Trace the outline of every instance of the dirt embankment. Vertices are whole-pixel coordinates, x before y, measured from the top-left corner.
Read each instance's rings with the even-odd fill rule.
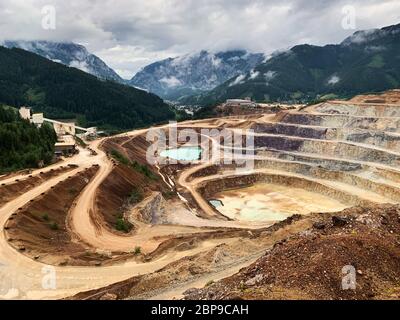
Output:
[[[396,104],[400,105],[400,90],[396,89],[395,90],[391,90],[384,92],[380,94],[360,95],[356,96],[350,100],[349,101],[358,103],[379,104]]]
[[[155,167],[148,165],[146,158],[146,151],[150,144],[146,139],[145,134],[133,137],[122,137],[106,139],[101,148],[109,154],[114,150],[126,157],[127,161],[132,161],[131,165],[119,163],[117,160],[113,160],[115,165],[112,171],[102,183],[98,189],[96,195],[96,214],[92,216],[96,223],[104,226],[109,230],[122,235],[131,229],[132,225],[128,221],[126,214],[132,207],[156,191],[167,193],[169,192],[167,187],[162,181]],[[124,221],[121,226],[121,219]],[[145,167],[146,172],[142,171]],[[118,220],[120,225],[117,226]]]
[[[7,239],[11,245],[22,253],[30,257],[45,263],[52,264],[86,265],[91,261],[100,261],[107,258],[91,252],[80,243],[75,242],[68,230],[66,220],[70,209],[74,201],[98,170],[96,165],[69,178],[53,187],[47,192],[27,204],[11,216],[5,227]]]
[[[135,161],[142,164],[148,164],[146,158],[146,153],[151,144],[151,143],[146,140],[146,136],[144,135],[138,135],[140,136],[136,136],[121,144],[121,146],[125,151],[128,157],[131,161]]]
[[[100,222],[109,229],[116,232],[116,224],[118,219],[123,219],[126,212],[133,206],[155,191],[162,190],[165,188],[159,178],[155,179],[148,178],[143,174],[123,164],[119,164],[114,167],[112,171],[99,187],[96,196],[96,212],[100,214]]]
[[[27,178],[17,180],[13,183],[9,184],[2,184],[0,188],[0,207],[10,201],[39,185],[45,181],[62,173],[67,172],[71,170],[76,166],[70,165],[65,167],[61,166],[56,169],[51,169],[50,171],[44,172],[38,175],[32,176],[27,176]]]
[[[254,261],[254,254],[258,255],[275,242],[283,239],[290,234],[306,229],[311,225],[309,221],[298,215],[296,215],[287,219],[268,228],[251,231],[242,230],[221,231],[212,233],[213,237],[236,237],[234,240],[197,254],[192,256],[188,256],[171,263],[156,272],[131,278],[127,280],[102,288],[80,293],[70,298],[79,300],[84,299],[90,299],[94,300],[103,299],[143,299],[148,298],[168,290],[177,290],[187,283],[213,274],[233,265],[245,262],[249,259]],[[198,242],[198,239],[206,238],[211,236],[204,233],[198,235],[182,236],[164,243],[160,249],[164,252],[170,248],[174,250],[184,250]]]
[[[400,299],[400,206],[381,205],[367,208],[358,207],[347,209],[340,213],[332,216],[327,214],[316,215],[316,221],[312,228],[275,244],[273,248],[255,263],[236,274],[202,289],[189,290],[186,294],[186,299],[347,299]],[[342,290],[342,282],[344,278],[343,267],[349,268],[354,266],[356,290]]]

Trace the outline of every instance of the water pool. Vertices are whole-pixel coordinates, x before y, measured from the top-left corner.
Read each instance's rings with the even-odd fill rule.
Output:
[[[202,150],[200,147],[179,147],[181,148],[163,150],[160,154],[160,156],[167,158],[174,159],[180,161],[195,161],[200,159]]]
[[[221,200],[216,200],[212,199],[214,200],[209,200],[209,203],[215,208],[219,207],[224,205]]]

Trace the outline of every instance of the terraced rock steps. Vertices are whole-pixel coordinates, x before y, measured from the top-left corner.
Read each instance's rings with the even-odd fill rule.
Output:
[[[250,127],[254,132],[255,152],[255,171],[239,175],[230,166],[221,166],[211,169],[201,168],[190,177],[191,183],[198,185],[197,191],[209,200],[219,190],[231,189],[263,182],[302,188],[334,198],[349,206],[358,205],[370,205],[374,203],[400,203],[400,105],[389,105],[336,101],[329,102],[307,107],[301,110],[280,112],[274,117],[256,119]],[[222,146],[225,150],[231,148]]]

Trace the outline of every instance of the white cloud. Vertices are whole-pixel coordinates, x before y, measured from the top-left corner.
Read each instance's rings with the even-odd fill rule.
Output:
[[[334,85],[340,82],[340,80],[341,80],[339,76],[335,75],[332,75],[328,80],[328,84],[330,85]]]
[[[386,50],[386,47],[384,46],[366,46],[365,49],[365,51],[370,52],[381,52]]]
[[[166,78],[159,79],[161,80],[159,81],[165,84],[169,87],[176,87],[182,84],[180,80],[173,76]]]
[[[271,70],[269,71],[265,73],[264,72],[265,81],[266,79],[266,84],[268,85],[270,81],[276,77],[277,73],[278,72],[272,71]]]
[[[87,63],[85,61],[81,61],[73,60],[75,61],[71,61],[69,66],[72,67],[79,69],[85,72],[89,73],[89,71]]]
[[[255,71],[254,69],[250,71],[249,79],[254,79],[258,77],[260,73],[259,71]]]
[[[338,43],[352,34],[355,30],[343,30],[341,23],[343,18],[342,9],[344,5],[355,5],[357,16],[356,24],[358,30],[381,27],[399,22],[400,0],[269,0],[213,0],[193,1],[171,0],[116,0],[0,0],[0,39],[71,41],[82,44],[125,77],[129,78],[142,67],[157,60],[172,56],[176,56],[205,49],[213,52],[230,49],[245,49],[255,52],[263,52],[267,56],[276,50],[289,48],[297,44],[308,43],[319,45],[330,43]],[[41,10],[44,5],[54,5],[57,13],[56,30],[44,30],[41,25],[42,17]]]
[[[237,76],[234,81],[232,81],[229,85],[230,87],[233,86],[243,83],[246,77],[246,75],[242,74],[238,76]]]

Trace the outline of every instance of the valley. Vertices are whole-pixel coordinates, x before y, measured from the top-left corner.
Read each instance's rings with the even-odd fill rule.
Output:
[[[394,90],[379,95],[359,96],[351,100],[334,100],[265,114],[261,113],[180,122],[176,127],[178,135],[185,135],[189,129],[202,137],[202,143],[185,145],[186,140],[180,140],[175,148],[160,152],[158,160],[187,160],[149,163],[146,155],[151,143],[147,138],[149,131],[158,129],[171,144],[174,124],[135,130],[87,142],[88,147],[78,147],[79,153],[52,165],[32,172],[0,177],[0,278],[9,280],[1,282],[0,299],[166,299],[192,297],[204,299],[241,297],[274,298],[386,298],[397,294],[400,254],[395,244],[399,241],[400,164],[400,90]],[[337,261],[316,290],[305,290],[300,276],[292,286],[282,274],[275,284],[270,273],[263,278],[251,269],[255,265],[278,268],[280,259],[286,260],[286,272],[298,275],[300,265],[317,279],[326,270],[312,269],[311,263],[318,260],[324,268],[332,261]],[[353,293],[331,289],[340,285],[342,266],[355,263],[362,274],[361,289]],[[370,246],[377,229],[382,233],[373,250],[385,252],[385,274],[378,273],[381,263],[374,265],[375,257],[367,254],[366,247]],[[42,288],[43,267],[51,266],[58,282],[54,289]],[[250,137],[253,145],[229,143],[228,136],[245,132],[242,142]],[[303,244],[310,254],[295,249],[297,243]],[[303,262],[299,265],[292,261],[289,252]],[[209,132],[210,128],[225,135],[217,137]],[[339,247],[330,248],[338,238]],[[242,280],[229,282],[237,276]],[[311,279],[309,289],[316,285]],[[352,261],[351,252],[356,252]]]

